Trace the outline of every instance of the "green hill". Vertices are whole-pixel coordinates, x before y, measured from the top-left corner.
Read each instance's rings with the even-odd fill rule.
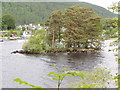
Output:
[[[23,24],[27,24],[31,23],[36,24],[42,22],[44,22],[47,18],[50,13],[55,10],[64,10],[64,9],[74,5],[78,5],[79,3],[79,5],[93,8],[93,9],[100,17],[105,18],[110,18],[115,17],[117,16],[113,13],[109,11],[102,7],[95,5],[83,2],[73,2],[75,3],[71,2],[3,2],[2,5],[2,14],[9,14],[13,15],[14,19],[15,17],[16,25]]]

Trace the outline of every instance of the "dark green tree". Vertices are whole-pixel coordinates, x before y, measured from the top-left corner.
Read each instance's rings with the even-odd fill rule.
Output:
[[[63,19],[62,21],[63,17],[62,18],[63,13],[62,12],[58,10],[58,11],[51,12],[53,13],[51,14],[46,22],[46,26],[48,27],[47,30],[48,34],[48,38],[51,42],[50,46],[51,45],[52,47],[56,47],[55,46],[58,41],[60,43],[62,36],[62,29],[61,31],[62,27],[62,23]]]
[[[81,48],[79,47],[84,48],[93,47],[98,48],[98,47],[100,44],[100,36],[102,33],[102,29],[101,20],[99,16],[90,8],[83,7],[76,5],[78,6],[73,6],[65,10],[65,12],[58,11],[54,11],[49,17],[46,23],[47,28],[48,32],[48,39],[50,40],[52,48],[53,47],[55,47],[57,41],[59,44],[62,39],[66,48]]]
[[[34,36],[30,38],[29,42],[26,44],[24,49],[34,51],[51,50],[61,50],[65,51],[70,49],[71,50],[77,49],[77,50],[82,48],[83,49],[87,49],[91,48],[96,49],[100,49],[101,41],[102,29],[101,20],[99,16],[97,16],[95,12],[90,8],[83,7],[76,5],[78,6],[73,6],[65,10],[64,12],[59,10],[55,11],[51,14],[50,15],[48,19],[45,24],[47,24],[44,26],[46,26],[44,31],[37,32],[37,34],[34,34]],[[46,33],[41,33],[44,32]],[[44,39],[44,43],[43,41]],[[58,44],[59,42],[59,46]],[[56,47],[57,45],[57,49]]]
[[[14,18],[10,15],[8,14],[6,14],[2,16],[2,30],[9,29],[7,30],[14,29],[15,29],[15,22]]]
[[[100,39],[100,35],[102,34],[102,30],[101,26],[100,17],[98,17],[96,13],[90,8],[83,7],[76,5],[78,6],[73,6],[69,8],[65,11],[65,13],[63,17],[64,17],[64,24],[63,24],[66,29],[65,34],[65,39],[64,37],[67,46],[68,48],[73,47],[77,47],[88,48],[91,44],[91,48],[93,45],[94,47],[99,45],[99,40],[97,39]]]

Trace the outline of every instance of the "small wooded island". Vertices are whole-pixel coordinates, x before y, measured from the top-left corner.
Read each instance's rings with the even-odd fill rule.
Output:
[[[89,53],[90,52],[94,53],[99,52],[101,48],[101,44],[103,39],[103,30],[102,26],[101,19],[91,8],[82,7],[78,5],[70,7],[63,11],[58,10],[51,13],[44,25],[44,26],[45,27],[40,30],[34,30],[33,34],[28,40],[28,42],[24,43],[23,48],[23,50],[11,52],[14,53],[33,54],[40,54],[59,53],[64,53],[62,52],[69,53]]]
[[[119,88],[118,83],[119,83],[118,79],[120,75],[118,73],[118,63],[117,63],[120,59],[115,56],[118,56],[117,52],[119,49],[118,45],[119,41],[118,21],[119,21],[115,14],[101,7],[87,3],[83,3],[83,7],[81,1],[80,3],[76,2],[77,6],[70,6],[75,4],[74,2],[59,2],[17,2],[10,3],[12,2],[2,2],[2,12],[6,13],[7,10],[11,15],[6,14],[2,16],[2,22],[0,36],[1,41],[0,46],[3,47],[0,52],[4,60],[1,60],[3,64],[3,83],[4,83],[3,87],[9,87],[14,88],[19,87],[18,83],[21,84],[20,88],[27,88],[36,89],[45,90],[54,88],[58,90],[70,88],[79,90],[83,88],[92,88],[90,89],[97,88],[106,88]],[[108,7],[114,11],[118,8],[117,4],[113,3],[113,6]],[[16,49],[21,49],[21,50],[13,51]],[[12,55],[16,53],[20,53],[21,54]],[[63,8],[67,8],[64,11]],[[113,37],[115,39],[109,39]],[[20,55],[24,53],[26,55]],[[35,86],[39,84],[41,86]],[[110,49],[112,52],[109,53]],[[59,8],[61,10],[56,10]],[[5,39],[5,44],[3,44]],[[106,16],[108,17],[101,17]]]

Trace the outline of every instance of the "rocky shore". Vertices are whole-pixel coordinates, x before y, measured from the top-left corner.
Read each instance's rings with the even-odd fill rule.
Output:
[[[98,50],[88,49],[80,49],[82,50],[78,50],[68,51],[70,50],[66,51],[52,51],[51,49],[51,51],[37,52],[26,50],[18,50],[20,51],[17,50],[10,53],[14,54],[12,53],[16,54],[14,53],[27,54],[44,54],[42,55],[50,54],[63,53],[69,53],[67,54],[72,53],[98,53],[102,50]]]

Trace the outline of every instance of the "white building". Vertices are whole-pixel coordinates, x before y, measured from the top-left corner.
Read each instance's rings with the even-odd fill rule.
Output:
[[[23,36],[26,37],[30,37],[32,35],[32,31],[28,30],[27,30],[23,32]]]
[[[22,25],[20,25],[16,27],[16,29],[21,30],[22,30]]]
[[[37,25],[30,24],[28,25],[20,25],[15,28],[21,30],[23,29],[24,26],[25,30],[31,30],[40,29],[44,28],[39,24]]]

